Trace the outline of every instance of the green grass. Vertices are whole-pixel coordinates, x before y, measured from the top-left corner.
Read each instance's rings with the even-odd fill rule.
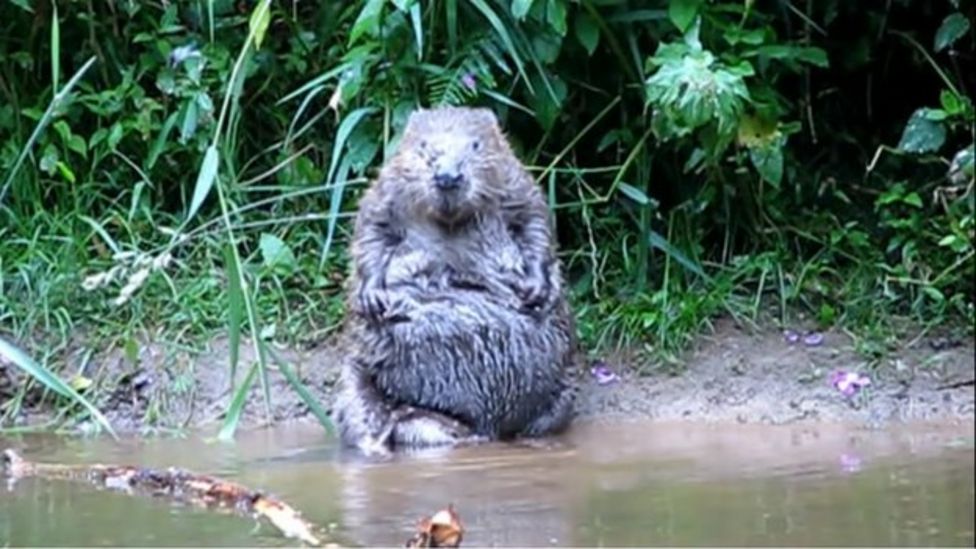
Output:
[[[547,1],[552,8],[516,15],[514,3],[491,0],[421,4],[372,2],[285,6],[263,0],[241,13],[230,3],[207,2],[185,10],[136,2],[125,15],[97,3],[61,3],[49,13],[10,3],[0,4],[0,27],[13,39],[0,43],[0,131],[0,228],[0,336],[27,354],[8,349],[0,374],[16,369],[23,383],[1,387],[0,428],[12,427],[23,409],[53,409],[50,428],[93,420],[115,388],[99,358],[116,349],[133,358],[147,340],[174,354],[197,353],[215,336],[228,335],[232,350],[223,367],[248,379],[226,397],[222,438],[235,435],[247,391],[257,389],[268,413],[269,376],[283,375],[327,430],[332,428],[323,410],[273,345],[304,346],[332,336],[341,318],[346,249],[356,197],[386,154],[409,107],[417,102],[482,102],[509,114],[513,142],[550,198],[584,344],[594,357],[623,346],[643,352],[647,371],[681,372],[681,354],[720,317],[775,329],[800,323],[852,333],[861,353],[877,357],[946,326],[973,335],[974,216],[972,164],[947,178],[946,168],[971,147],[974,115],[971,100],[960,90],[966,59],[946,57],[972,39],[972,33],[925,30],[924,40],[896,29],[860,46],[798,34],[776,14],[731,4],[660,2],[657,10],[631,11],[615,3]],[[871,73],[875,89],[897,89],[905,77],[929,85],[903,103],[874,102],[871,124],[852,111],[846,98],[867,96],[862,75]],[[835,21],[856,28],[906,24],[900,7],[838,7]],[[193,372],[174,359],[171,391],[182,391]],[[675,95],[662,74],[703,85]],[[955,8],[912,8],[937,24]],[[166,396],[154,391],[145,421],[157,419]],[[198,48],[183,64],[171,63],[172,52],[191,43]],[[803,16],[832,31],[821,6]],[[258,362],[244,365],[237,350],[245,339]],[[887,58],[906,59],[898,74],[888,72]],[[476,78],[476,91],[458,76]]]

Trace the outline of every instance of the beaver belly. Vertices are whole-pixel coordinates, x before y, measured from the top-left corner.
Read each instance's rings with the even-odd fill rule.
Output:
[[[498,438],[514,436],[536,417],[546,410],[563,384],[562,371],[570,349],[568,335],[556,324],[546,319],[540,321],[498,305],[476,293],[469,293],[463,299],[453,298],[423,303],[410,313],[411,320],[389,326],[387,334],[392,349],[378,368],[375,379],[379,389],[392,400],[448,414],[469,424],[480,434]]]

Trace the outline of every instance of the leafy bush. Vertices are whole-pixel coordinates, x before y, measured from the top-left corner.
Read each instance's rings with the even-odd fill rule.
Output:
[[[82,328],[95,338],[127,341],[151,325],[188,342],[227,325],[235,343],[244,329],[254,334],[263,369],[266,339],[320,340],[340,318],[345,239],[358,192],[393,147],[409,112],[418,106],[483,103],[499,113],[518,151],[548,192],[587,342],[642,345],[666,354],[678,350],[716,313],[754,318],[771,294],[785,323],[795,310],[811,312],[820,322],[858,328],[903,313],[930,325],[951,317],[973,321],[973,107],[965,75],[973,75],[971,2],[930,3],[906,0],[867,6],[833,0],[806,4],[603,0],[373,0],[317,3],[211,0],[166,3],[9,0],[0,6],[0,307],[3,332],[25,342],[55,334],[63,340]]]

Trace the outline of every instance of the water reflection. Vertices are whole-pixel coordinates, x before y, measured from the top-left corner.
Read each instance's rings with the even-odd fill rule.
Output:
[[[373,461],[339,451],[312,425],[246,434],[233,444],[213,443],[198,437],[117,442],[28,437],[0,441],[34,459],[71,462],[92,461],[184,466],[202,472],[225,475],[283,497],[320,525],[333,524],[339,541],[367,545],[402,545],[420,516],[454,502],[467,529],[465,545],[571,546],[670,545],[750,546],[873,545],[973,545],[974,479],[972,423],[954,429],[925,427],[895,431],[858,431],[835,427],[771,427],[638,423],[578,425],[566,436],[533,446],[499,445],[450,451],[435,450]],[[267,526],[254,534],[252,521],[96,491],[83,485],[27,479],[0,497],[0,541],[15,545],[287,545]]]

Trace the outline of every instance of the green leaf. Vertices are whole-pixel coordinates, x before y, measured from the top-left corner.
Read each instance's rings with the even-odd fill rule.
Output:
[[[940,51],[952,45],[969,31],[971,24],[967,17],[962,14],[957,12],[952,14],[945,18],[936,32],[934,42],[934,48],[936,52]]]
[[[276,269],[280,267],[290,270],[296,266],[296,260],[294,254],[284,241],[275,235],[267,233],[262,233],[260,237],[259,244],[263,261],[265,266],[271,269]]]
[[[419,2],[414,2],[410,9],[410,15],[417,45],[417,53],[418,59],[422,59],[423,49],[423,39],[424,35],[423,31],[421,7]]]
[[[829,61],[825,50],[817,47],[803,47],[797,49],[796,55],[799,60],[809,63],[818,67],[825,68],[829,68]]]
[[[920,108],[913,113],[905,127],[898,146],[900,150],[911,153],[924,153],[937,151],[944,144],[946,137],[946,130],[943,125],[929,118],[928,108]]]
[[[124,134],[124,130],[121,123],[117,122],[112,126],[109,132],[107,142],[110,149],[115,150],[120,142]]]
[[[757,170],[762,178],[778,189],[782,180],[784,165],[784,160],[782,147],[777,143],[773,143],[766,146],[749,149],[749,156],[752,164]]]
[[[621,192],[642,206],[646,206],[652,204],[651,200],[644,192],[644,191],[625,182],[619,182],[618,187]]]
[[[345,181],[335,182],[334,177],[339,166],[344,146],[355,128],[363,118],[376,111],[376,107],[361,107],[347,114],[339,126],[333,146],[332,156],[328,173],[326,183],[332,186],[330,201],[330,210],[326,237],[324,242],[320,259],[320,268],[324,265],[333,240],[343,193],[345,188]]]
[[[756,54],[773,59],[789,61],[802,61],[823,68],[828,68],[829,64],[826,52],[823,49],[815,47],[803,47],[788,45],[777,44],[762,46],[756,50]]]
[[[658,249],[672,257],[676,261],[683,267],[689,271],[700,276],[707,281],[712,280],[701,268],[701,267],[668,241],[665,237],[656,231],[652,230],[648,232],[648,244],[653,247]]]
[[[529,12],[533,4],[533,0],[513,0],[511,6],[512,15],[519,20],[523,20]]]
[[[668,15],[673,24],[683,33],[685,33],[698,13],[702,0],[670,0],[668,12]]]
[[[513,41],[506,25],[484,0],[470,0],[470,2],[488,21],[491,26],[496,32],[503,43],[508,53],[514,60],[521,76],[525,81],[530,92],[534,93],[534,89],[529,82],[528,74],[526,74],[523,61]]]
[[[245,378],[244,382],[238,388],[226,413],[224,422],[216,438],[225,441],[233,439],[236,429],[238,425],[247,399],[247,395],[259,366],[259,362],[254,362]],[[263,345],[263,341],[259,344]]]
[[[902,202],[909,205],[913,206],[917,208],[923,208],[923,203],[921,197],[915,192],[911,192],[906,195],[902,198]]]
[[[941,303],[945,301],[945,296],[940,290],[933,286],[923,286],[922,288],[923,292],[936,302]]]
[[[567,14],[565,0],[548,0],[547,19],[552,28],[561,36],[565,36],[568,29],[566,20]]]
[[[73,172],[68,165],[61,161],[56,162],[56,167],[61,174],[66,180],[72,184],[76,182],[76,177]]]
[[[591,57],[598,45],[600,37],[599,27],[590,15],[586,12],[579,12],[575,19],[574,28],[577,39]]]
[[[957,115],[963,113],[965,109],[965,105],[958,95],[949,90],[942,90],[940,97],[940,103],[944,111],[950,116]]]
[[[150,171],[155,164],[164,148],[169,135],[177,120],[179,113],[175,111],[168,116],[161,129],[148,154],[145,168]]]
[[[353,25],[348,41],[349,45],[355,44],[362,35],[377,36],[379,32],[379,25],[380,17],[385,0],[367,0]]]
[[[270,4],[270,0],[260,1],[254,8],[249,19],[249,30],[254,38],[255,45],[255,49],[260,49],[262,43],[271,19]]]
[[[539,93],[531,97],[531,103],[536,115],[536,119],[544,129],[548,130],[554,125],[560,111],[567,92],[566,84],[556,76],[552,76],[552,86],[556,94],[555,102],[548,93]]]
[[[33,7],[31,6],[32,0],[9,0],[10,2],[19,7],[25,11],[29,13],[34,13]]]
[[[190,207],[186,220],[187,222],[193,218],[212,188],[218,172],[219,154],[216,146],[212,144],[207,149],[198,174]]]
[[[56,167],[60,159],[60,155],[56,147],[50,144],[44,147],[39,164],[39,168],[47,174],[52,175],[57,168]]]
[[[193,135],[196,131],[198,120],[198,103],[194,100],[190,99],[185,101],[182,110],[182,121],[180,133],[180,143],[185,144]]]
[[[224,249],[224,257],[227,270],[228,284],[228,326],[229,348],[229,363],[231,386],[233,390],[239,358],[242,318],[243,320],[243,306],[244,298],[240,276],[241,271],[230,243],[228,242]]]
[[[68,140],[67,145],[69,149],[77,153],[81,156],[87,158],[87,147],[85,141],[81,136],[72,134]]]
[[[321,406],[318,399],[311,393],[294,372],[290,364],[282,359],[275,350],[273,346],[268,346],[267,349],[272,358],[279,366],[279,370],[284,376],[288,382],[299,395],[319,422],[332,437],[336,435],[335,427],[328,415]]]
[[[953,234],[949,234],[944,237],[938,242],[938,246],[945,247],[952,247],[954,243],[958,240],[958,236]]]
[[[825,303],[820,306],[818,313],[818,322],[822,328],[826,328],[833,325],[836,320],[837,313],[834,307],[826,303]]]

